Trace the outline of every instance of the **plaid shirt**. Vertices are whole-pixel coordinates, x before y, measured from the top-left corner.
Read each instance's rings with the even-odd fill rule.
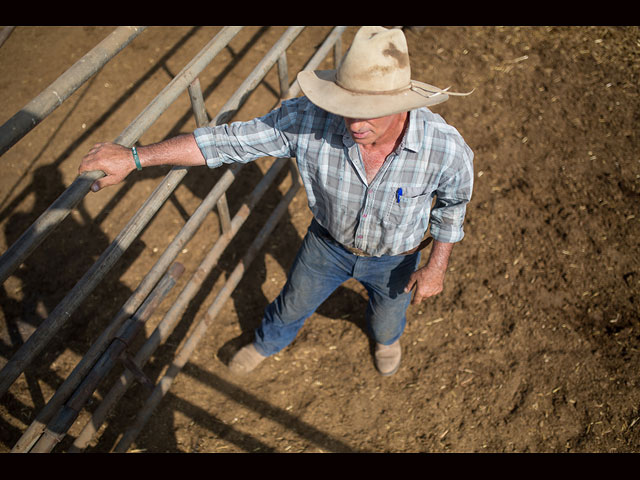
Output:
[[[315,106],[305,96],[283,102],[282,106],[262,117],[249,121],[195,129],[194,135],[209,167],[215,168],[227,163],[251,161],[264,156],[295,157],[307,196],[309,208],[320,225],[326,228],[332,237],[344,245],[358,248],[373,256],[396,255],[410,250],[420,243],[429,227],[431,236],[440,242],[458,242],[464,237],[463,222],[467,204],[471,197],[473,182],[473,153],[456,130],[436,114],[425,108],[410,111],[409,126],[400,145],[386,160],[372,182],[368,183],[359,148],[346,129],[343,118],[329,113]]]

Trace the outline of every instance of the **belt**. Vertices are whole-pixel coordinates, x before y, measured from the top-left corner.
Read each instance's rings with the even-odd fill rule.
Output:
[[[335,241],[333,242],[341,246],[346,250],[355,255],[361,257],[370,257],[372,256],[361,249],[354,247],[347,246],[339,243],[340,242]]]
[[[333,238],[325,228],[316,223],[317,227],[315,230],[318,235],[335,244],[343,248],[353,254],[360,257],[371,257],[372,255],[368,254],[363,250],[355,247],[347,246],[339,242]],[[423,249],[430,244],[433,239],[432,237],[427,237],[416,247],[408,251],[404,252],[398,255],[409,255],[414,253]]]

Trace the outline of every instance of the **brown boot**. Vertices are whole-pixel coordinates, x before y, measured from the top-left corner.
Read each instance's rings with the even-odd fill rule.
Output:
[[[240,376],[247,374],[254,370],[261,362],[267,358],[259,353],[254,346],[252,342],[239,350],[233,357],[229,363],[229,368],[232,374]]]
[[[396,340],[395,342],[389,345],[384,345],[376,342],[375,355],[374,353],[376,367],[381,375],[386,376],[394,374],[399,368],[401,360],[401,348],[399,340]]]

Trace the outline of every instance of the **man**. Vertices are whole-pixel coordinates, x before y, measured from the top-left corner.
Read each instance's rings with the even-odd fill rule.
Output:
[[[251,161],[264,156],[295,157],[314,217],[279,296],[267,307],[253,342],[239,350],[228,365],[234,374],[245,374],[252,371],[264,360],[292,343],[303,323],[338,286],[353,276],[365,286],[370,299],[364,316],[375,343],[375,366],[383,376],[397,372],[401,358],[400,338],[406,323],[406,311],[414,288],[413,304],[442,292],[444,277],[453,244],[464,237],[462,225],[473,182],[473,153],[455,129],[424,107],[444,102],[452,93],[412,80],[407,45],[402,30],[362,26],[337,71],[300,72],[297,79],[305,96],[283,102],[280,108],[251,121],[197,129],[192,133],[132,151],[114,144],[98,144],[85,157],[78,171],[101,170],[107,175],[94,183],[93,191],[122,181],[134,168],[162,165],[204,165],[214,168],[226,163]],[[420,251],[433,237],[433,244],[427,263],[419,269]],[[429,226],[431,237],[424,238]]]

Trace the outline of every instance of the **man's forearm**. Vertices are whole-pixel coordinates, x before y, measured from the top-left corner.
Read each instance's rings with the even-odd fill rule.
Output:
[[[198,166],[205,165],[205,160],[196,142],[193,134],[184,134],[158,143],[137,148],[141,166],[143,167],[172,165],[173,166]]]
[[[449,260],[454,244],[455,243],[447,243],[438,241],[434,239],[433,245],[426,266],[427,268],[436,270],[444,274],[447,268]]]
[[[83,159],[77,173],[101,170],[106,176],[98,180],[91,187],[93,191],[97,191],[104,187],[117,184],[124,180],[136,167],[133,153],[131,149],[112,143],[102,143],[93,146]],[[197,144],[193,134],[185,134],[154,144],[136,148],[141,168],[157,166],[198,166],[207,164]]]

